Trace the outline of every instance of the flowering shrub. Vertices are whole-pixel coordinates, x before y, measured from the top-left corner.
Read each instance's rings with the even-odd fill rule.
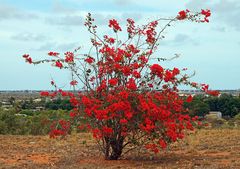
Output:
[[[97,33],[97,28],[90,13],[87,15],[85,25],[92,36],[91,41],[92,45],[89,53],[85,54],[80,53],[81,49],[77,49],[73,52],[66,52],[62,57],[59,53],[51,51],[47,54],[52,58],[34,62],[28,54],[23,55],[27,62],[31,64],[37,64],[49,62],[54,66],[61,69],[68,69],[72,72],[73,78],[70,83],[74,88],[78,86],[83,88],[81,91],[70,92],[64,91],[56,86],[54,82],[50,83],[56,88],[56,92],[50,93],[45,91],[41,92],[41,96],[54,97],[58,95],[69,98],[71,103],[74,108],[70,113],[70,121],[60,121],[55,123],[51,126],[52,130],[50,134],[51,137],[68,134],[70,128],[72,124],[77,124],[79,129],[86,129],[92,133],[98,144],[106,159],[118,159],[121,155],[141,146],[154,152],[158,153],[160,149],[165,149],[169,144],[178,140],[184,138],[184,130],[194,130],[193,124],[197,122],[198,117],[190,117],[187,110],[183,107],[184,101],[191,102],[192,96],[186,98],[178,96],[178,85],[188,85],[194,88],[199,88],[203,90],[207,93],[217,95],[216,91],[209,91],[207,84],[199,84],[189,81],[190,76],[185,73],[186,69],[181,70],[177,68],[169,69],[162,67],[160,63],[164,58],[155,58],[156,63],[152,64],[153,56],[157,49],[159,40],[165,37],[163,35],[164,30],[174,22],[186,20],[197,22],[209,22],[208,18],[211,14],[209,10],[203,10],[199,13],[192,13],[188,10],[180,11],[176,17],[167,19],[161,18],[140,26],[135,25],[134,20],[128,18],[126,27],[127,39],[123,41],[119,40],[117,35],[124,30],[116,19],[109,20],[109,27],[116,36],[104,35],[102,39]],[[158,23],[163,20],[168,23],[160,30]],[[87,122],[86,124],[79,124],[80,118],[84,118]]]

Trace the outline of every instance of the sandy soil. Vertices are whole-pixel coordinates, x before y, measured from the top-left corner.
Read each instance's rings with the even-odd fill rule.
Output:
[[[20,136],[0,135],[0,169],[7,168],[27,168],[31,169],[38,168],[83,168],[126,168],[124,169],[133,168],[150,168],[148,169],[163,168],[204,168],[208,169],[227,168],[240,169],[240,130],[226,129],[217,130],[211,129],[209,130],[200,130],[186,138],[185,140],[172,145],[170,149],[162,152],[158,155],[154,155],[150,153],[139,154],[134,152],[117,161],[107,161],[103,159],[101,154],[98,150],[96,145],[90,134],[84,133],[70,136],[63,140],[55,139],[51,139],[47,136]]]

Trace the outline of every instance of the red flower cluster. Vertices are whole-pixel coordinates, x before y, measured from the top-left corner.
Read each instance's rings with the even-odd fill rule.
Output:
[[[50,133],[49,134],[51,138],[55,138],[57,136],[62,136],[68,134],[68,133],[70,126],[70,122],[68,121],[63,120],[59,120],[56,124],[56,122],[51,125],[51,129],[52,129]],[[57,126],[60,128],[56,129],[56,127]]]
[[[110,44],[114,44],[115,43],[115,39],[107,36],[106,34],[104,37],[104,39],[105,41]]]
[[[137,90],[137,86],[134,79],[132,78],[130,78],[126,85],[127,88],[131,90]]]
[[[204,18],[205,19],[201,21],[203,22],[209,22],[208,16],[209,18],[211,15],[211,11],[207,9],[208,10],[203,10],[202,9],[201,14],[205,16]]]
[[[109,20],[109,26],[111,29],[112,27],[115,32],[120,31],[122,31],[121,27],[120,27],[118,22],[116,21],[118,20],[113,19],[111,20]]]
[[[202,9],[200,13],[195,14],[191,14],[189,10],[187,9],[185,10],[183,10],[179,12],[177,17],[175,17],[179,20],[189,19],[193,21],[200,22],[209,22],[209,19],[208,19],[211,15],[211,11],[207,9],[205,10]],[[200,15],[202,15],[204,18],[205,19],[201,19]]]
[[[71,52],[66,52],[65,55],[65,62],[70,63],[74,62],[74,54]]]
[[[129,37],[133,36],[134,35],[136,31],[135,30],[135,21],[132,19],[128,18],[127,21],[128,25],[127,23],[127,32],[129,33]]]
[[[60,68],[60,70],[63,66],[63,65],[60,61],[56,61],[55,64],[55,66]]]
[[[28,55],[30,54],[24,54],[22,57],[26,59],[24,60],[30,64],[32,64],[32,58]]]
[[[118,81],[118,79],[117,78],[113,78],[109,80],[108,83],[112,86],[113,86],[117,85]]]
[[[152,74],[156,75],[160,78],[164,77],[163,76],[164,69],[158,64],[153,64],[150,68]]]
[[[183,10],[178,13],[177,19],[179,20],[183,20],[187,18],[187,14],[190,12],[187,8],[187,10]]]
[[[155,37],[157,33],[156,32],[155,30],[158,24],[158,21],[154,21],[150,23],[146,31],[146,33],[147,37],[146,42],[150,44],[154,44],[156,40],[156,37]]]

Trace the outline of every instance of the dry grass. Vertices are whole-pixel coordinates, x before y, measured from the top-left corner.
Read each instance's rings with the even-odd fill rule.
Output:
[[[123,159],[116,161],[105,161],[99,152],[90,134],[86,134],[74,135],[63,140],[50,139],[46,136],[0,136],[0,168],[71,168],[139,168],[188,168],[240,168],[240,130],[234,129],[223,129],[219,130],[215,129],[211,129],[207,130],[199,130],[185,139],[171,146],[170,150],[162,152],[155,156],[146,153],[139,155],[135,153],[130,154]],[[83,144],[86,139],[87,143]]]

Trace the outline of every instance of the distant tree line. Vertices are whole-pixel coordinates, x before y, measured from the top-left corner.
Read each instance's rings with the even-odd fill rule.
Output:
[[[217,111],[221,112],[223,117],[228,118],[232,118],[238,114],[240,113],[240,97],[235,97],[229,94],[222,94],[218,97],[208,97],[205,95],[197,95],[193,97],[193,101],[190,103],[185,103],[185,107],[189,109],[192,116],[193,116],[197,115],[202,117],[209,113],[211,111]]]
[[[53,99],[42,98],[37,101],[32,98],[31,98],[27,100],[16,101],[14,97],[10,97],[7,102],[19,111],[24,110],[32,110],[36,109],[41,108],[45,110],[60,110],[58,109],[65,110],[72,110],[73,106],[72,108],[70,101],[67,99],[63,99],[59,97],[60,98],[55,99],[51,100]],[[2,102],[1,104],[0,102],[0,107],[3,106]]]

